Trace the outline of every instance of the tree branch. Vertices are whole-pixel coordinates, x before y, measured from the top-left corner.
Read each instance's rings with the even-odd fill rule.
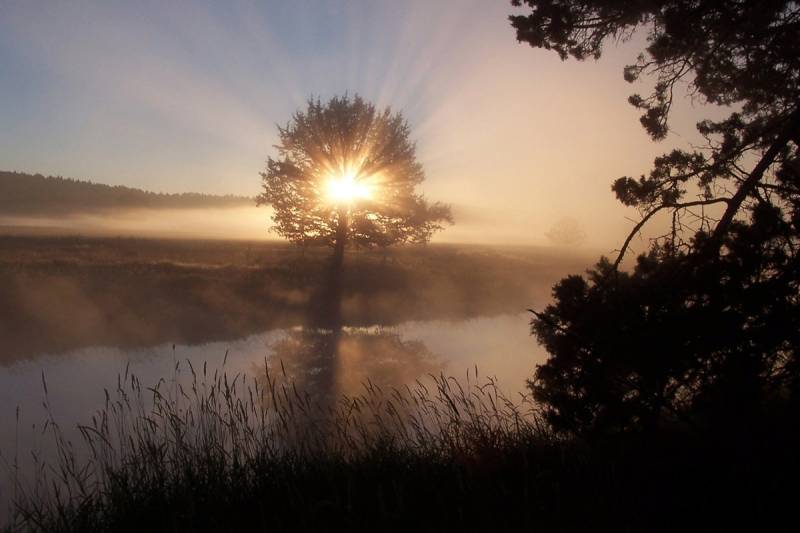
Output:
[[[800,129],[800,107],[789,116],[787,125],[753,169],[749,176],[740,186],[729,202],[727,207],[713,233],[711,239],[711,247],[706,249],[707,254],[717,254],[721,246],[723,236],[727,233],[734,217],[747,197],[751,194],[762,178],[766,170],[772,165],[779,154]]]
[[[663,209],[671,208],[674,209],[681,209],[696,206],[702,206],[720,203],[728,203],[732,200],[729,198],[717,198],[708,200],[700,200],[682,203],[672,203],[662,204],[656,207],[649,212],[637,223],[629,234],[622,246],[613,265],[613,270],[617,270],[622,261],[631,241],[652,216]]]

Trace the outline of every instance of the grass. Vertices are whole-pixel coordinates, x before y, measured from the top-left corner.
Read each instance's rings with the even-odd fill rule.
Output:
[[[435,480],[459,481],[459,466],[474,465],[493,458],[504,460],[497,452],[532,444],[548,447],[549,439],[528,397],[513,401],[503,396],[492,380],[476,383],[477,371],[462,381],[440,375],[409,388],[386,390],[367,382],[362,395],[342,398],[335,404],[321,404],[297,389],[284,372],[272,375],[265,361],[264,373],[256,378],[195,369],[188,363],[191,380],[186,389],[176,377],[145,389],[134,375],[125,373],[113,395],[107,392],[105,406],[88,425],[79,426],[85,460],[52,419],[46,424],[57,445],[59,464],[37,466],[38,480],[29,491],[20,488],[12,530],[63,531],[220,530],[237,523],[236,529],[306,528],[330,520],[350,525],[365,525],[378,515],[399,517],[411,506],[428,501],[424,493],[408,492],[410,486],[422,487]],[[432,511],[438,504],[433,499],[425,504]],[[451,513],[464,512],[461,505]]]
[[[506,399],[492,379],[479,380],[477,369],[460,379],[439,375],[406,388],[386,390],[367,382],[362,393],[324,405],[295,387],[284,371],[271,372],[265,362],[263,374],[254,378],[176,364],[174,377],[148,389],[127,372],[90,423],[80,427],[81,443],[70,443],[52,418],[47,425],[59,452],[56,464],[39,464],[36,485],[19,488],[11,531],[203,531],[368,530],[485,531],[532,529],[548,531],[599,529],[630,531],[668,531],[706,527],[714,530],[773,527],[792,510],[797,476],[796,439],[785,438],[780,429],[747,440],[746,446],[734,439],[716,440],[674,432],[593,443],[559,437],[544,426],[530,398]],[[183,372],[192,375],[184,388],[178,375]]]

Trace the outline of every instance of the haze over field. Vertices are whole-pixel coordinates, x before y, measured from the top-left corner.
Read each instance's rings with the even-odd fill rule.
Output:
[[[598,63],[561,62],[556,55],[513,42],[505,17],[513,10],[505,2],[465,1],[453,2],[302,2],[266,4],[251,2],[158,5],[145,3],[94,6],[81,2],[40,7],[27,2],[5,2],[0,8],[0,64],[0,160],[4,169],[60,175],[163,192],[193,192],[255,196],[261,187],[258,174],[277,139],[275,124],[284,124],[311,94],[325,98],[348,91],[403,112],[409,120],[427,176],[423,189],[429,198],[452,203],[457,225],[436,237],[438,241],[543,244],[552,225],[567,215],[586,229],[586,245],[606,250],[617,248],[635,214],[619,205],[608,188],[615,177],[645,173],[655,155],[696,140],[695,111],[688,100],[675,108],[671,125],[674,133],[662,144],[652,143],[637,122],[639,112],[626,102],[626,95],[647,90],[623,81],[622,66],[634,61],[643,38],[609,51]],[[207,236],[251,237],[263,234],[268,214],[249,211],[231,219],[222,214]],[[193,226],[196,221],[171,219],[164,227]]]

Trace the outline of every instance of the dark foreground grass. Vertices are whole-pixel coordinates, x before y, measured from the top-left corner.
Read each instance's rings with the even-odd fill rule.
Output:
[[[492,380],[477,382],[477,371],[460,380],[443,376],[400,390],[384,390],[367,383],[363,394],[323,406],[292,386],[281,374],[252,378],[214,374],[189,367],[191,382],[185,389],[175,380],[145,390],[133,375],[122,376],[116,393],[107,395],[106,406],[81,430],[86,461],[51,420],[48,426],[58,445],[60,463],[40,466],[36,486],[20,491],[9,531],[165,531],[422,530],[426,531],[569,530],[669,531],[682,530],[770,529],[791,513],[797,497],[797,440],[781,426],[765,424],[758,435],[738,440],[732,436],[710,438],[678,431],[592,444],[555,437],[544,425],[529,398],[505,399]]]

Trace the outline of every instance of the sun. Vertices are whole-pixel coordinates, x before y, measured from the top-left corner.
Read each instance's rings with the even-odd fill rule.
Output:
[[[372,195],[370,188],[364,183],[358,180],[354,173],[350,172],[329,178],[327,182],[327,195],[329,200],[333,203],[351,203],[357,200],[369,199]]]

